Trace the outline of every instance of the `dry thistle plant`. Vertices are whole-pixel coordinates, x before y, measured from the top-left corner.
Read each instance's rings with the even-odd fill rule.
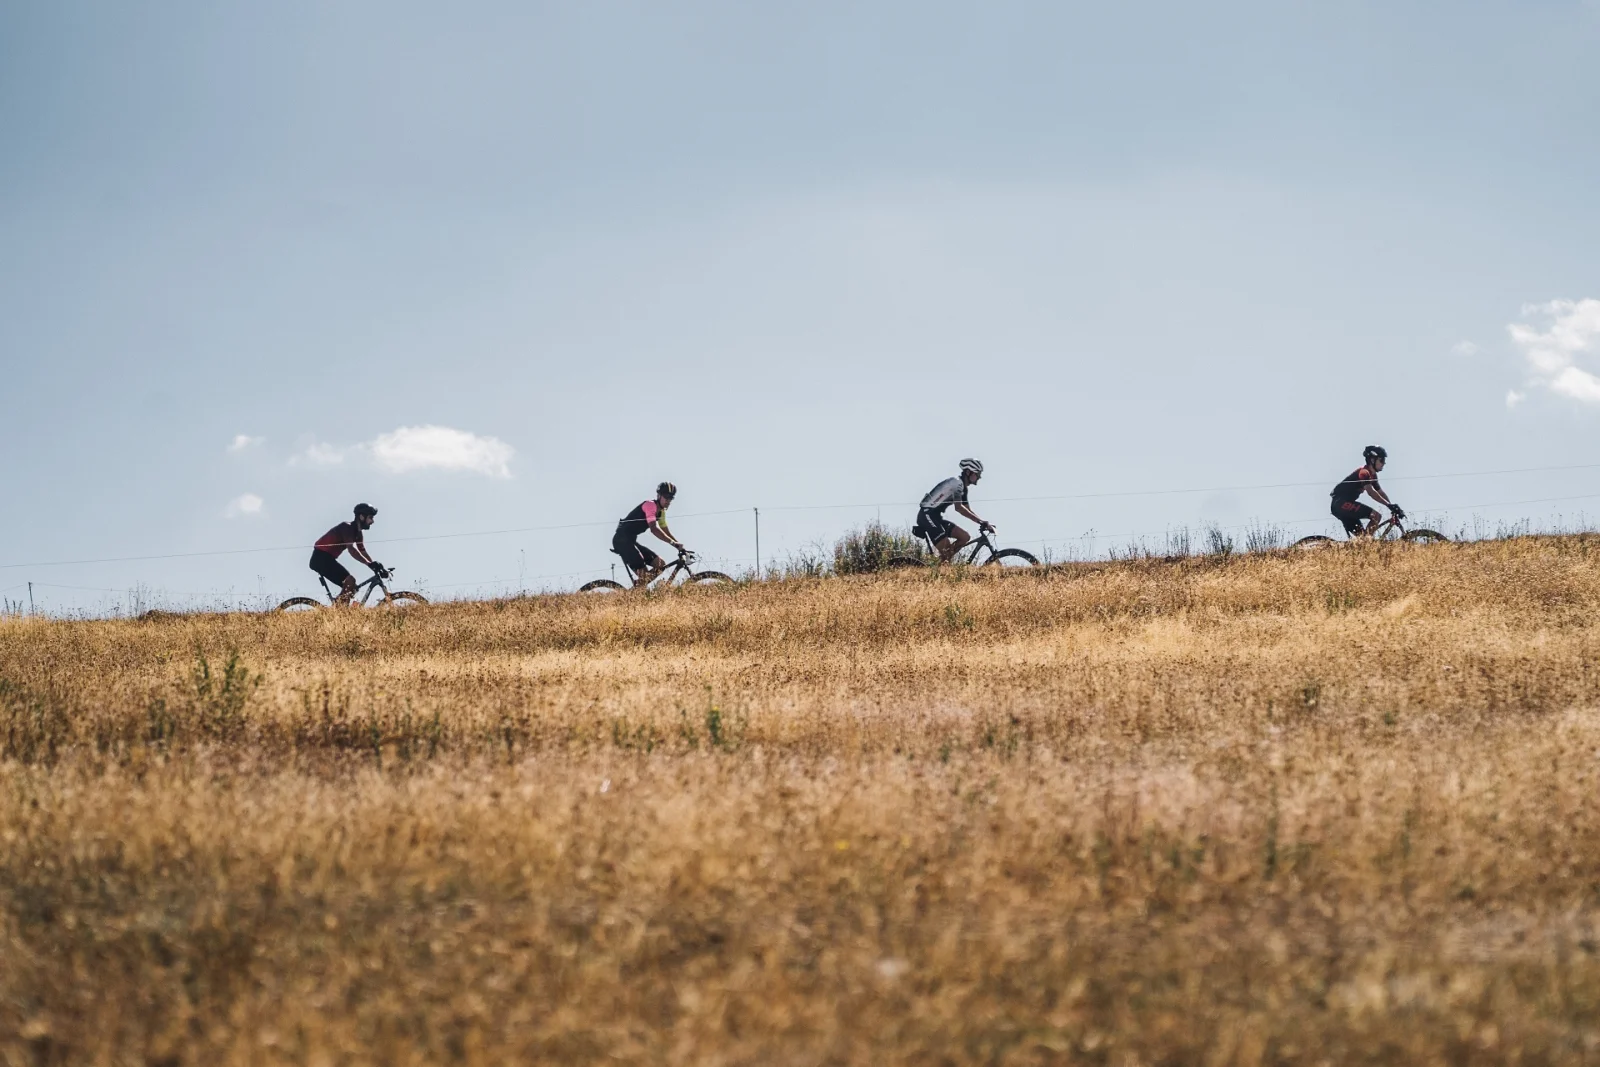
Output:
[[[1599,542],[1575,537],[1075,566],[1005,576],[962,571],[786,581],[641,596],[532,598],[394,612],[189,616],[144,622],[0,621],[0,1058],[9,1063],[935,1063],[1595,1062],[1600,1052]]]

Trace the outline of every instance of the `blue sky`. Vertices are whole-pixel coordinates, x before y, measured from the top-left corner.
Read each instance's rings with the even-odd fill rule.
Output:
[[[708,556],[748,565],[754,505],[763,508],[763,554],[780,556],[880,513],[876,507],[778,511],[783,506],[881,502],[888,521],[970,453],[989,466],[975,499],[1009,541],[1077,551],[1178,524],[1305,520],[1296,531],[1330,533],[1325,492],[1374,440],[1391,449],[1390,490],[1413,514],[1549,521],[1600,505],[1600,484],[1600,469],[1407,482],[1409,475],[1600,463],[1593,441],[1600,402],[1600,220],[1590,208],[1600,164],[1600,5],[1585,3],[854,4],[180,3],[142,6],[65,1],[0,7],[0,355],[6,370],[0,564],[291,546],[247,555],[0,570],[0,590],[32,579],[55,608],[88,607],[129,586],[211,596],[306,591],[305,548],[358,499],[380,507],[377,539],[597,522],[597,526],[375,546],[403,577],[449,596],[496,580],[562,587],[609,568],[609,525],[664,477],[681,485],[676,532]],[[1301,488],[1046,501],[1011,498],[1305,482]]]

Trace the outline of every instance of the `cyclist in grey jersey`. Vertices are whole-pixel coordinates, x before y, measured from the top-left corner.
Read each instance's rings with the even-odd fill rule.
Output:
[[[980,530],[992,532],[995,527],[972,512],[968,502],[969,488],[980,480],[984,469],[980,461],[969,458],[961,461],[959,475],[942,481],[926,494],[919,505],[917,528],[925,532],[933,542],[942,562],[948,562],[971,541],[971,535],[963,528],[946,519],[943,514],[952,505],[961,515],[977,523]]]

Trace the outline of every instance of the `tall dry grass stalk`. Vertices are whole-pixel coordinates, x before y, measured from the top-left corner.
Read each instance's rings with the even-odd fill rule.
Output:
[[[386,613],[188,617],[149,622],[0,622],[0,1056],[6,1063],[932,1063],[1591,1062],[1600,1058],[1600,675],[1600,541],[1554,538],[1460,546],[1372,546],[1312,555],[1107,564],[1007,576],[967,572],[773,583],[604,599],[549,597]]]

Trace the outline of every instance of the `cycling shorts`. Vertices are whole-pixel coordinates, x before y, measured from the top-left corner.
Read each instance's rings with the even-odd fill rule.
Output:
[[[613,537],[612,548],[621,558],[630,571],[636,574],[649,567],[657,569],[664,568],[665,564],[661,557],[635,540],[626,531],[620,530]]]
[[[923,529],[934,542],[953,536],[956,526],[945,518],[941,512],[933,509],[921,509],[918,514],[917,524]]]
[[[1380,513],[1367,505],[1357,502],[1346,502],[1342,503],[1335,501],[1332,505],[1332,514],[1341,521],[1348,535],[1356,535],[1362,531],[1364,522],[1380,517]]]
[[[332,554],[319,550],[314,549],[309,563],[310,569],[336,586],[342,586],[346,580],[353,580],[353,576]]]

